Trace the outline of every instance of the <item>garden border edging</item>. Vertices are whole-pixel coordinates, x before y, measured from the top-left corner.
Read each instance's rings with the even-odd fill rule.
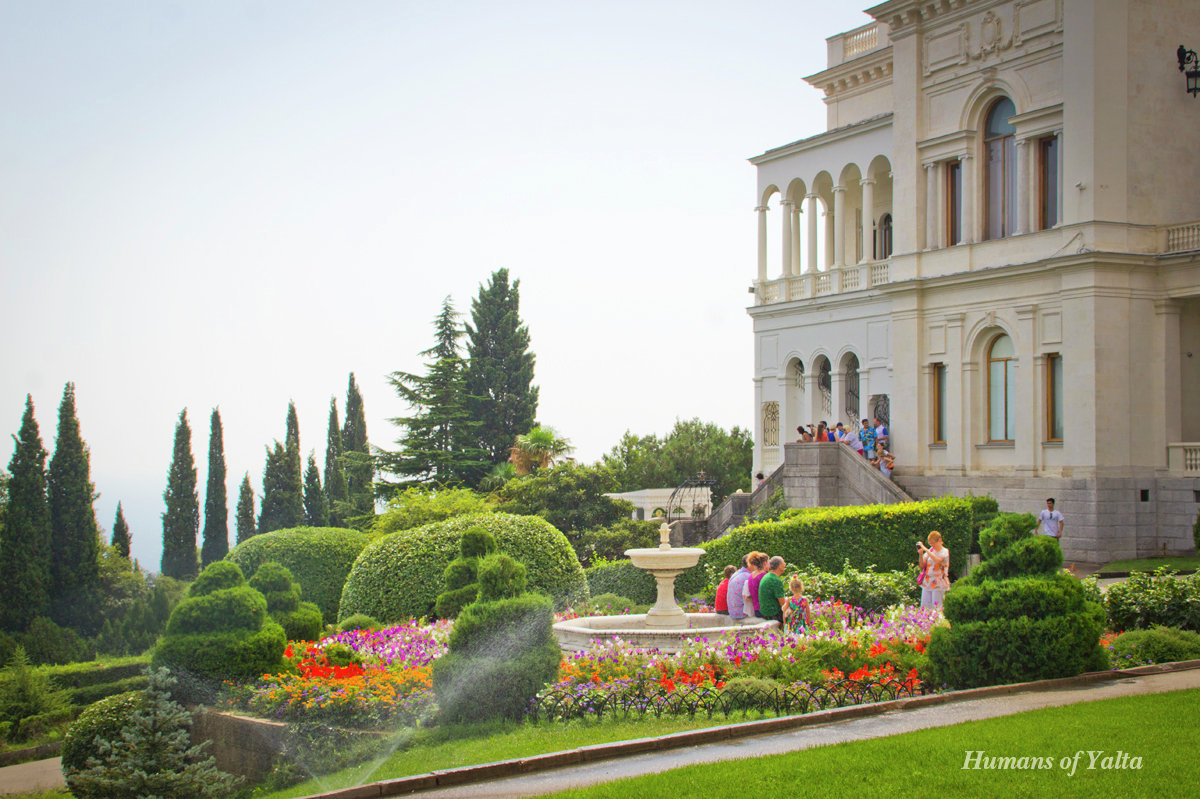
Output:
[[[303,799],[372,799],[410,794],[420,791],[554,769],[565,766],[746,737],[783,732],[789,730],[957,701],[1028,692],[1076,687],[1125,678],[1200,669],[1200,659],[1126,669],[1084,673],[1078,676],[978,688],[836,708],[805,714],[745,722],[645,738],[599,744],[523,758],[443,770],[311,795]]]

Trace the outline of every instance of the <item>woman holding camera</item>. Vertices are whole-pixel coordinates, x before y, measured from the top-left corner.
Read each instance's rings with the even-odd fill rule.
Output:
[[[918,540],[917,545],[920,552],[920,563],[922,570],[922,577],[920,583],[922,590],[921,607],[941,607],[946,590],[950,587],[948,572],[950,554],[948,548],[943,546],[941,534],[937,531],[931,531],[928,536],[929,547]]]

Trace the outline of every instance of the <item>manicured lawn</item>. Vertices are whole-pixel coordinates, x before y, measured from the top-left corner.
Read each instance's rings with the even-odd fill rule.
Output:
[[[257,792],[254,799],[285,799],[437,770],[525,757],[595,744],[654,736],[741,721],[736,715],[727,721],[723,718],[667,719],[579,721],[532,724],[499,723],[470,727],[448,727],[419,731],[409,739],[399,738],[396,744],[407,747],[384,759],[348,769],[271,793]]]
[[[1123,571],[1144,571],[1151,572],[1163,566],[1178,570],[1193,570],[1200,569],[1200,556],[1192,556],[1188,557],[1173,557],[1121,560],[1106,564],[1100,568],[1100,572]]]
[[[1195,767],[1200,731],[1194,720],[1200,705],[1200,689],[1120,698],[1028,712],[1012,716],[902,734],[886,738],[840,744],[775,756],[697,766],[555,794],[572,799],[627,799],[631,797],[662,796],[674,799],[745,799],[747,784],[754,784],[754,796],[871,797],[912,796],[1014,799],[1021,797],[1145,797],[1197,795],[1200,783]],[[968,753],[983,750],[988,757],[1053,757],[1051,768],[1043,770],[963,769]],[[1141,769],[1102,768],[1104,758],[1120,753],[1141,758]],[[1063,758],[1072,758],[1081,751],[1074,774],[1059,766]],[[1091,770],[1089,751],[1100,751]]]

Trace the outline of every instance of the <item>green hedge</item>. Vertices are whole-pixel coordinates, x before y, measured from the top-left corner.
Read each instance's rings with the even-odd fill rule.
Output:
[[[1144,572],[1132,572],[1127,580],[1109,586],[1105,599],[1110,630],[1118,631],[1149,628],[1160,625],[1200,632],[1200,573],[1187,576],[1172,575],[1165,567],[1151,575]]]
[[[228,554],[227,558],[237,564],[245,574],[254,574],[263,563],[273,561],[287,568],[301,586],[303,599],[314,603],[320,608],[325,623],[334,623],[338,617],[338,607],[346,579],[355,561],[370,540],[367,534],[355,529],[299,527],[279,530],[255,536],[241,543]]]
[[[627,559],[617,561],[603,562],[585,569],[590,595],[595,596],[603,594],[613,594],[630,599],[635,605],[654,604],[657,600],[657,591],[656,582],[650,573],[636,567]],[[677,580],[675,593],[679,594],[679,584]]]
[[[961,573],[965,567],[976,509],[987,505],[989,498],[958,498],[948,497],[904,504],[817,508],[787,513],[778,521],[752,523],[735,529],[725,536],[699,546],[707,552],[699,565],[681,574],[677,580],[677,591],[687,596],[700,592],[710,581],[706,563],[718,569],[727,564],[738,564],[745,553],[756,550],[783,557],[790,565],[805,568],[811,565],[822,571],[836,572],[847,562],[858,570],[873,566],[882,571],[906,570],[915,573],[918,556],[915,542],[926,538],[930,531],[938,529],[951,553],[951,573]]]
[[[1080,580],[1070,575],[1061,573],[1045,576],[1022,577],[984,585],[957,584],[945,597],[945,614],[955,622],[970,622],[1021,616],[1040,617],[1078,613],[1084,611],[1086,598]]]
[[[1147,630],[1131,630],[1116,637],[1111,643],[1111,659],[1115,667],[1125,668],[1146,664],[1157,664],[1189,660],[1200,659],[1200,634],[1172,627],[1158,626]]]
[[[364,613],[384,623],[433,616],[436,598],[444,589],[443,574],[449,563],[459,556],[462,534],[472,528],[479,528],[495,536],[498,550],[524,564],[528,570],[530,590],[548,594],[559,609],[587,599],[587,581],[572,548],[561,532],[540,518],[496,513],[463,516],[382,537],[371,543],[356,560],[346,581],[339,610],[339,619],[345,619],[357,613]]]
[[[144,675],[149,665],[150,658],[147,654],[104,661],[92,661],[56,666],[44,666],[40,668],[54,686],[67,690],[103,684],[111,684],[130,678]]]
[[[67,696],[72,705],[79,707],[85,707],[108,697],[131,691],[137,691],[144,690],[148,684],[148,678],[144,672],[147,666],[142,666],[143,673],[111,682],[89,685],[71,689],[67,689]]]

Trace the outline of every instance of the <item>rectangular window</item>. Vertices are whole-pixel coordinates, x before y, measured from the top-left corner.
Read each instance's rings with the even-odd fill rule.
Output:
[[[944,444],[946,440],[945,433],[945,419],[947,394],[946,377],[946,365],[942,363],[935,363],[933,369],[933,443]]]
[[[1047,424],[1048,440],[1059,441],[1063,440],[1063,425],[1064,421],[1063,406],[1063,369],[1062,358],[1060,354],[1055,353],[1047,356],[1046,404],[1047,412]]]
[[[1040,204],[1039,225],[1040,229],[1049,229],[1058,223],[1058,203],[1060,190],[1058,177],[1059,161],[1059,140],[1057,136],[1042,138],[1039,143],[1039,192]]]
[[[962,173],[960,160],[947,163],[947,188],[946,192],[947,204],[946,212],[948,240],[946,246],[953,246],[962,240],[961,200],[962,194]]]

